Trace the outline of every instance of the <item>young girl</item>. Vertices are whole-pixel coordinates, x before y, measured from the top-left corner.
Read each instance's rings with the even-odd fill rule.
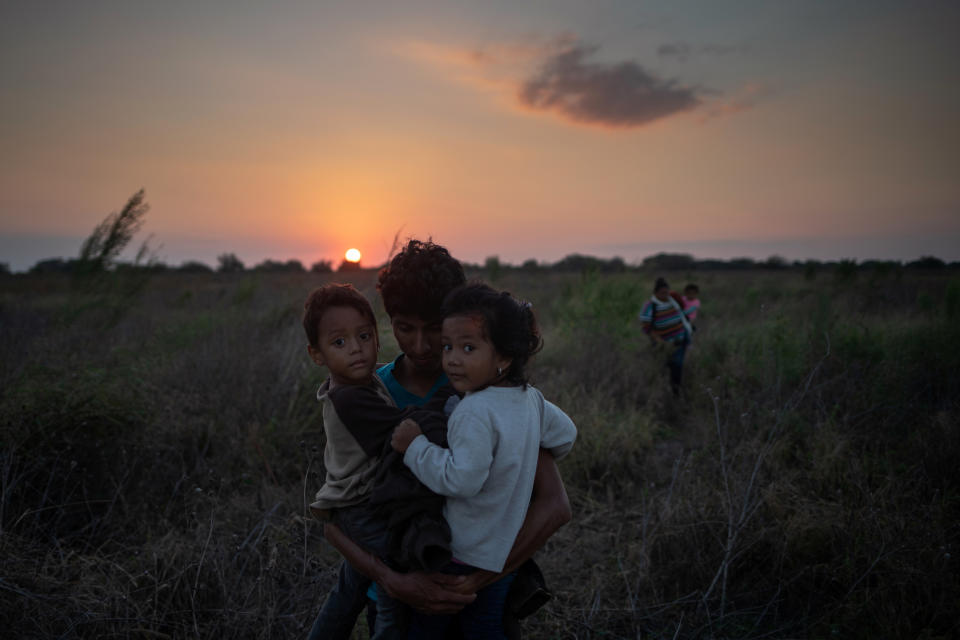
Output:
[[[413,422],[404,422],[393,432],[392,446],[404,454],[404,463],[432,491],[447,497],[443,513],[452,531],[453,563],[446,572],[464,574],[480,569],[501,573],[529,505],[540,447],[549,448],[557,459],[570,451],[577,432],[570,418],[527,383],[525,367],[531,356],[543,345],[531,306],[480,283],[470,283],[450,292],[444,303],[441,335],[443,368],[455,389],[465,395],[448,419],[448,450],[430,443]],[[478,592],[476,601],[466,607],[459,618],[465,638],[503,637],[502,619],[504,600],[513,577],[511,573]],[[409,637],[440,637],[453,617],[415,615]]]

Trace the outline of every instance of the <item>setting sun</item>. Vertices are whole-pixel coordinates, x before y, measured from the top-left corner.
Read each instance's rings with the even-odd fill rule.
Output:
[[[356,263],[359,262],[362,256],[361,252],[355,248],[349,248],[345,253],[345,258],[347,261]]]

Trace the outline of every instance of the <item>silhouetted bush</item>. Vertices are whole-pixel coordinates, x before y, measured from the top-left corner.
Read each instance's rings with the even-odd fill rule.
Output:
[[[764,266],[769,269],[782,269],[787,268],[788,264],[787,260],[783,257],[778,255],[770,255],[764,263]]]
[[[944,261],[938,258],[931,256],[924,256],[917,260],[906,263],[906,268],[919,269],[941,269],[946,266]]]
[[[39,261],[30,268],[29,273],[35,274],[72,273],[75,271],[78,261],[75,259],[50,258]]]
[[[331,273],[333,270],[332,266],[332,262],[328,260],[320,260],[311,264],[310,273]]]
[[[554,270],[564,272],[576,272],[585,273],[589,272],[612,273],[621,272],[625,270],[625,264],[622,258],[616,257],[606,260],[591,256],[587,256],[579,254],[570,254],[550,267]]]
[[[485,259],[484,268],[487,273],[487,277],[492,281],[497,280],[501,273],[503,266],[498,256],[490,256]]]
[[[186,261],[177,268],[178,271],[186,273],[212,273],[213,269],[208,265],[202,262],[196,261]]]
[[[218,263],[217,271],[221,273],[234,273],[243,272],[245,268],[244,263],[233,253],[220,254],[217,259]]]
[[[540,269],[540,266],[536,259],[530,258],[522,263],[521,268],[525,271],[536,271]]]
[[[728,264],[733,269],[751,269],[756,267],[756,262],[753,258],[747,257],[737,257],[730,260]]]
[[[339,272],[353,272],[362,270],[361,262],[353,262],[343,259],[340,264],[337,270]]]
[[[253,271],[270,272],[297,273],[302,273],[305,271],[301,262],[297,260],[279,261],[267,259],[253,267]]]
[[[157,261],[152,261],[147,263],[141,264],[134,262],[119,262],[115,264],[115,270],[119,273],[161,273],[170,270],[170,267],[165,263]]]
[[[695,264],[694,257],[688,254],[674,253],[667,253],[663,252],[643,259],[643,268],[658,271],[681,270],[694,268]]]

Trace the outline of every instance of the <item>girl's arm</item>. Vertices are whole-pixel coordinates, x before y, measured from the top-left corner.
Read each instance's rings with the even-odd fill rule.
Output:
[[[400,600],[420,611],[431,615],[456,613],[475,599],[475,591],[463,588],[464,576],[452,576],[414,572],[403,574],[393,571],[375,556],[363,550],[331,523],[324,523],[324,534],[327,539],[357,571],[384,587],[390,596]]]
[[[406,465],[422,483],[435,493],[450,497],[471,497],[479,493],[488,476],[493,461],[494,433],[490,425],[470,414],[451,416],[448,432],[448,449],[430,443],[425,437],[416,436],[406,448],[403,459]]]

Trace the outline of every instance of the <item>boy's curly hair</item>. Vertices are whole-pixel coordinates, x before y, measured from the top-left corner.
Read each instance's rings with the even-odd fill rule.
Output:
[[[376,319],[372,308],[368,300],[352,284],[343,284],[331,283],[318,288],[310,293],[305,302],[302,323],[310,345],[317,348],[319,339],[319,327],[323,313],[334,307],[350,307],[355,309],[365,317],[369,319],[376,333]]]
[[[507,291],[499,292],[484,283],[473,281],[451,291],[443,303],[443,317],[458,316],[478,316],[482,318],[484,335],[489,339],[498,354],[511,359],[511,364],[504,376],[504,380],[512,385],[523,386],[529,384],[525,368],[531,357],[542,349],[543,342],[532,306],[529,302],[517,300]]]
[[[441,318],[441,307],[444,299],[449,292],[466,281],[462,265],[452,257],[446,248],[429,241],[424,242],[412,238],[401,251],[378,274],[377,289],[381,295],[387,315],[413,315],[425,320],[432,320]]]

